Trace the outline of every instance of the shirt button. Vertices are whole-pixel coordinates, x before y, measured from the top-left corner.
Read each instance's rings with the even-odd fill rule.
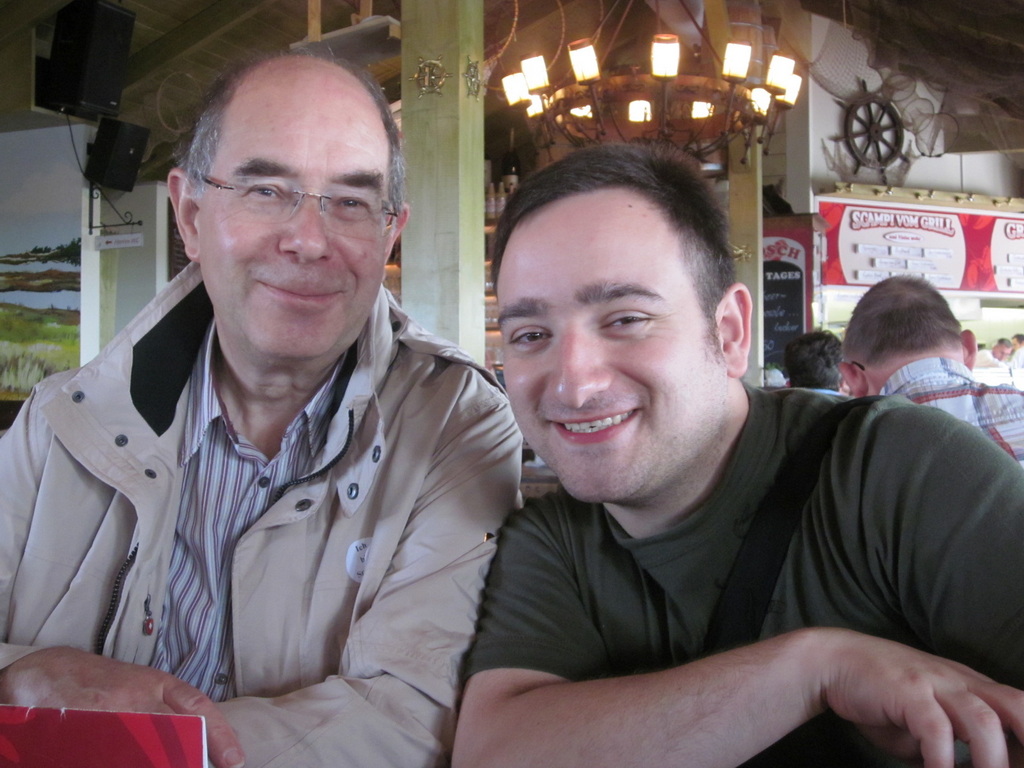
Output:
[[[373,448],[372,455],[372,460],[374,463],[379,462],[381,455],[381,447],[378,445]]]
[[[85,393],[81,391],[77,391],[72,394],[72,398],[73,402],[78,403],[82,402],[85,398]]]
[[[302,499],[295,504],[295,510],[301,512],[307,510],[312,506],[313,502],[311,499]]]
[[[353,483],[348,486],[347,493],[348,498],[353,500],[357,498],[359,494],[359,487],[357,483]]]
[[[124,447],[128,442],[127,436],[123,434],[120,434],[115,437],[114,443],[119,447]]]
[[[222,673],[218,673],[214,678],[214,683],[218,685],[225,685],[229,682],[229,678],[227,674]]]
[[[156,471],[148,467],[144,472],[148,478],[152,479],[156,478],[157,474]]]
[[[265,488],[270,485],[270,478],[265,476],[258,478],[257,484],[261,488]]]

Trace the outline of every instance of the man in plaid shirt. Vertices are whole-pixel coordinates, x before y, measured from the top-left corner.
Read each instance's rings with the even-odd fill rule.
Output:
[[[895,276],[876,284],[861,298],[852,315],[843,340],[844,359],[839,367],[854,396],[900,394],[917,403],[938,408],[974,425],[1017,460],[1024,465],[1024,392],[1012,386],[989,386],[976,381],[971,373],[978,350],[976,338],[970,330],[963,330],[943,297],[927,280],[908,276]]]

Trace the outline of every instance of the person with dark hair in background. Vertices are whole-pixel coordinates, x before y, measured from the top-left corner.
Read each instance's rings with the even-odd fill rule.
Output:
[[[784,351],[784,365],[789,381],[789,386],[803,388],[828,394],[842,394],[841,389],[843,382],[839,367],[842,357],[842,343],[835,334],[826,330],[818,330],[802,334],[789,342]]]
[[[453,760],[456,767],[533,766],[736,766],[777,742],[755,765],[861,766],[885,763],[879,750],[935,768],[953,768],[956,737],[968,741],[976,768],[1006,768],[1024,721],[1024,596],[1019,588],[1024,529],[1024,475],[1010,457],[968,425],[903,399],[841,400],[793,388],[767,391],[743,384],[751,341],[751,295],[734,277],[725,217],[693,160],[671,145],[608,144],[575,151],[524,180],[497,224],[492,261],[509,396],[527,442],[557,474],[563,490],[530,501],[502,527],[468,668]]]
[[[977,341],[972,331],[964,330],[941,294],[926,280],[910,276],[895,276],[879,282],[867,291],[854,308],[843,339],[844,360],[839,366],[853,396],[876,395],[902,395],[916,403],[940,409],[974,426],[1020,463],[1024,465],[1024,392],[1012,386],[990,386],[976,381],[972,374],[977,352]]]
[[[345,64],[296,52],[261,60],[224,75],[215,86],[167,186],[190,264],[91,363],[37,385],[0,447],[0,703],[197,714],[206,718],[210,761],[217,767],[429,766],[447,763],[453,733],[461,657],[470,640],[494,532],[517,500],[522,441],[498,382],[452,344],[429,335],[400,309],[382,286],[386,259],[408,216],[399,132],[383,94],[368,73]]]

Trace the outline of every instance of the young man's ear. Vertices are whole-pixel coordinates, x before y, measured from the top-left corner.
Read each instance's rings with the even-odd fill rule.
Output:
[[[198,261],[199,247],[199,230],[197,220],[197,215],[199,207],[194,196],[192,185],[183,171],[179,168],[173,168],[168,175],[168,194],[175,213],[178,231],[183,241],[186,254],[191,261]]]
[[[748,358],[752,339],[751,319],[753,300],[746,286],[741,283],[735,283],[727,289],[716,310],[716,321],[720,346],[729,377],[739,379],[747,372],[749,362]]]

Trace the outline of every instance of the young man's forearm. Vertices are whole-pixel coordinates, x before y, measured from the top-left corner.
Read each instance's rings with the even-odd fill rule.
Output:
[[[843,630],[810,628],[657,673],[575,683],[528,670],[495,670],[474,676],[467,687],[456,738],[454,768],[484,768],[552,764],[562,767],[684,766],[688,768],[726,768],[743,763],[810,718],[830,708],[858,725],[874,742],[903,759],[923,757],[928,768],[953,768],[953,736],[971,741],[975,768],[1007,768],[1005,729],[1024,735],[1024,693],[992,682],[965,667],[894,643]]]

